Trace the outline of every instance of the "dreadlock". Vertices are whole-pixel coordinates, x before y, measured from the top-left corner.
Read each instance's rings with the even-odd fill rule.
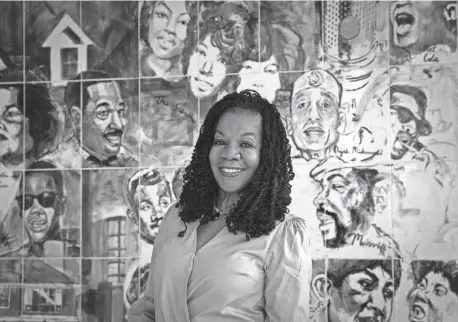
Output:
[[[182,193],[176,207],[181,209],[179,214],[186,227],[184,231],[179,232],[178,236],[183,237],[187,227],[186,223],[200,219],[202,224],[208,223],[212,217],[213,209],[218,190],[218,186],[210,167],[209,154],[212,146],[217,125],[222,115],[228,110],[241,109],[256,112],[262,117],[262,143],[259,166],[250,182],[243,191],[240,198],[226,218],[226,225],[229,231],[235,234],[239,231],[245,232],[247,241],[252,237],[258,237],[264,234],[269,234],[275,227],[275,221],[284,221],[285,215],[289,212],[288,207],[291,202],[291,186],[290,182],[294,177],[290,154],[291,148],[280,115],[275,106],[264,99],[257,92],[250,90],[246,90],[239,93],[231,93],[215,103],[209,111],[203,124],[189,164],[186,168],[183,178],[184,183]]]

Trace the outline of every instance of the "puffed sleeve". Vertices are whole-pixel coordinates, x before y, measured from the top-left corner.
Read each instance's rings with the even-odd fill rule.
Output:
[[[307,227],[303,218],[293,217],[284,221],[278,229],[271,243],[267,253],[265,265],[266,275],[265,300],[266,322],[301,322],[309,320],[309,292],[312,269],[310,247],[310,241]]]
[[[155,258],[163,246],[167,232],[167,224],[170,220],[169,219],[177,209],[176,209],[174,203],[169,209],[165,215],[163,220],[159,228],[159,230],[155,240],[151,261],[149,269],[149,273],[147,283],[145,290],[144,296],[136,301],[132,304],[129,310],[128,318],[128,322],[151,322],[155,321],[155,315],[153,293],[153,279]]]

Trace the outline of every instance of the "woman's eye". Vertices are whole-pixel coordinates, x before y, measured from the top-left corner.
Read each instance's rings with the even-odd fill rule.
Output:
[[[225,143],[221,140],[214,140],[214,144],[217,145],[221,145]]]

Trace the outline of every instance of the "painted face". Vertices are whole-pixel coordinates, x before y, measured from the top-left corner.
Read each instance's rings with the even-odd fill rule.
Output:
[[[450,283],[441,273],[429,272],[411,292],[409,296],[410,312],[409,321],[416,322],[447,322],[457,321],[458,315],[458,295],[452,291]]]
[[[413,145],[418,139],[416,120],[411,110],[417,110],[417,104],[415,100],[412,96],[397,92],[392,92],[391,95],[390,112],[392,135],[392,144],[391,157],[394,159],[400,159],[409,151],[409,147]]]
[[[187,27],[190,22],[191,18],[186,9],[186,5],[185,1],[160,1],[155,4],[154,9],[150,17],[148,39],[150,45],[156,56],[162,59],[169,59],[176,56],[181,55],[187,36]]]
[[[242,68],[239,73],[239,77],[240,83],[237,89],[238,93],[243,90],[250,89],[257,91],[261,96],[265,98],[272,104],[275,99],[277,90],[281,88],[279,69],[278,63],[275,57],[271,56],[267,61],[261,62],[257,62],[249,60],[244,62]]]
[[[241,192],[251,180],[260,163],[260,154],[262,142],[262,121],[261,116],[250,111],[236,109],[225,112],[221,117],[217,126],[213,145],[210,151],[209,158],[212,172],[220,188],[223,192],[232,194]]]
[[[390,13],[390,19],[392,24],[393,30],[393,40],[395,45],[402,47],[407,47],[413,44],[418,41],[418,37],[419,35],[417,31],[419,24],[419,16],[418,11],[416,5],[417,2],[407,1],[397,1],[391,4]]]
[[[363,200],[362,188],[356,180],[350,169],[342,169],[335,171],[331,171],[324,176],[322,183],[322,189],[314,200],[314,204],[317,209],[316,215],[320,223],[320,228],[327,247],[338,247],[343,245],[348,234],[352,232],[356,229],[354,219],[358,216],[364,216],[360,210]]]
[[[12,153],[21,153],[23,148],[23,140],[24,116],[18,105],[17,98],[18,94],[18,90],[14,88],[8,89],[0,88],[0,157]]]
[[[300,150],[313,152],[323,150],[332,147],[336,142],[338,138],[339,115],[338,104],[336,99],[324,92],[320,88],[308,89],[298,93],[293,99],[291,107],[292,109],[291,118],[293,139]]]
[[[191,55],[189,64],[188,73],[191,76],[190,81],[190,85],[193,95],[198,98],[207,98],[217,93],[226,76],[226,65],[221,55],[220,50],[211,43],[211,39],[209,34],[198,46],[195,52]]]
[[[162,193],[163,189],[157,184],[155,185],[150,185],[146,186],[140,185],[137,189],[137,194],[139,202],[139,208],[138,212],[141,220],[147,225],[149,234],[152,236],[156,236],[160,225],[162,221],[164,216],[171,204],[171,199],[170,195],[166,193]]]
[[[33,242],[38,243],[45,241],[49,237],[48,233],[57,221],[57,216],[60,216],[61,197],[58,193],[55,181],[51,175],[45,172],[38,172],[36,173],[29,173],[25,176],[24,185],[24,194],[18,200],[20,206],[24,205],[23,215],[25,228]]]
[[[122,138],[124,132],[127,124],[126,113],[126,108],[117,83],[113,82],[103,82],[91,85],[87,88],[90,95],[90,98],[83,112],[83,146],[94,153],[96,156],[107,157],[112,156],[117,154],[121,148]]]
[[[347,321],[370,322],[385,322],[390,320],[392,312],[393,299],[394,293],[394,285],[393,280],[390,274],[379,266],[373,269],[367,269],[364,271],[351,274],[344,279],[342,283],[342,287],[338,290],[333,290],[331,297],[331,303],[329,307],[330,321]]]

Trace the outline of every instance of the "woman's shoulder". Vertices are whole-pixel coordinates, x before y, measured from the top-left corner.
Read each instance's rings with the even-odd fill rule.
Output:
[[[276,235],[277,239],[281,239],[285,237],[291,237],[295,239],[298,238],[304,242],[309,239],[309,229],[307,224],[304,218],[289,213],[285,215],[285,219],[277,224],[275,235]]]
[[[285,219],[281,222],[280,222],[279,226],[283,227],[286,229],[295,229],[308,230],[308,227],[304,218],[295,215],[290,213],[289,213],[285,215]]]

